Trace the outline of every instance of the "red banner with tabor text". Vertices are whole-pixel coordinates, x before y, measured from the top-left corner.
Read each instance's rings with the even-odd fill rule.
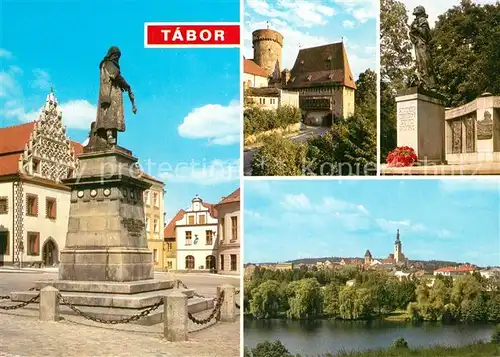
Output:
[[[192,47],[239,47],[240,43],[240,23],[145,23],[145,48],[152,48]]]

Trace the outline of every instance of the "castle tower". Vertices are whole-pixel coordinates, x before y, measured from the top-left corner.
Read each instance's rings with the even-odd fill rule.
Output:
[[[252,40],[254,52],[254,62],[265,70],[275,80],[279,79],[281,74],[282,58],[283,37],[279,32],[269,29],[260,29],[252,32]]]
[[[396,240],[394,244],[394,258],[396,263],[404,263],[404,256],[402,252],[402,243],[400,239],[400,235],[399,230],[398,228],[397,233]]]

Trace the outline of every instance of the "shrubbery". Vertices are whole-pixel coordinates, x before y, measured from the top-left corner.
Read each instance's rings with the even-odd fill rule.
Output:
[[[290,106],[284,106],[274,110],[261,109],[257,107],[251,107],[244,110],[244,135],[247,136],[256,134],[275,129],[285,129],[289,126],[295,124],[300,123],[302,115],[300,109]]]

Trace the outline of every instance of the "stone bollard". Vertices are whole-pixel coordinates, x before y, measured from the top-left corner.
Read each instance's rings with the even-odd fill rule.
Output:
[[[58,321],[59,317],[59,297],[58,299],[59,290],[51,286],[48,286],[40,290],[39,305],[39,320],[44,321]]]
[[[188,341],[188,299],[187,295],[179,291],[173,291],[164,296],[164,336],[169,342]]]
[[[220,296],[221,292],[224,291],[224,299],[220,311],[220,322],[234,322],[236,317],[235,294],[235,286],[226,284],[217,287],[217,296]]]

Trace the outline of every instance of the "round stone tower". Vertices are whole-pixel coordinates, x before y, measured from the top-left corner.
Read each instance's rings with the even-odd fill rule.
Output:
[[[253,31],[252,35],[253,40],[252,40],[254,52],[254,62],[264,69],[269,75],[277,75],[278,78],[281,74],[282,58],[283,37],[279,32],[269,29],[261,29]]]

